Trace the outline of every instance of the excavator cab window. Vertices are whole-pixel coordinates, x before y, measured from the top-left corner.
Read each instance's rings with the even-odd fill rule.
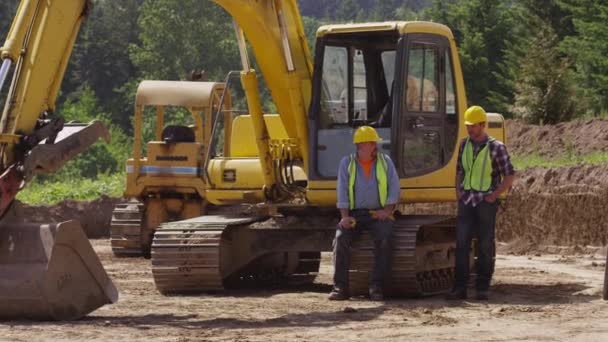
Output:
[[[311,107],[316,116],[317,152],[317,171],[323,177],[335,177],[337,173],[337,164],[343,156],[353,152],[352,137],[354,129],[362,125],[374,125],[384,140],[381,146],[384,153],[390,153],[390,140],[391,134],[390,115],[386,115],[390,108],[390,94],[394,78],[394,68],[398,36],[395,31],[384,32],[363,32],[332,35],[321,40],[320,54],[317,58],[316,65],[322,65],[321,70],[316,70],[318,86],[313,90],[314,98]],[[381,117],[389,120],[380,120]]]

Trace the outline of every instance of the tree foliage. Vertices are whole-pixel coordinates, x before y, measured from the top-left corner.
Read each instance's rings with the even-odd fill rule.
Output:
[[[583,89],[584,96],[589,102],[590,108],[595,112],[608,111],[608,32],[605,27],[608,20],[608,3],[602,1],[580,0],[558,0],[559,4],[572,13],[572,21],[576,34],[565,37],[562,45],[567,54],[572,58],[577,81]]]
[[[324,23],[423,19],[447,24],[453,31],[459,51],[469,104],[483,105],[487,110],[516,115],[532,122],[556,122],[587,113],[596,114],[608,111],[608,32],[603,28],[608,19],[608,4],[600,1],[581,0],[298,0],[306,35],[313,50],[316,29]],[[133,102],[138,83],[144,79],[189,80],[194,72],[204,71],[204,78],[213,81],[222,81],[229,70],[240,69],[240,61],[231,19],[223,9],[208,0],[93,0],[94,8],[82,27],[66,74],[58,104],[58,113],[71,120],[88,121],[95,118],[103,120],[111,126],[113,141],[110,145],[98,144],[76,161],[71,162],[62,173],[71,177],[93,177],[107,173],[122,172],[125,158],[131,153]],[[7,34],[19,0],[2,0],[0,4],[0,38]],[[260,88],[267,111],[276,111],[260,74]],[[154,121],[148,118],[143,125],[146,135],[152,134]],[[185,119],[183,113],[176,111],[176,118]],[[243,93],[235,89],[234,95]]]
[[[576,113],[578,109],[572,71],[569,67],[568,59],[562,56],[558,48],[558,36],[549,25],[545,25],[537,35],[529,41],[527,52],[522,61],[520,76],[516,84],[516,93],[515,114],[531,123],[555,123],[571,119]]]

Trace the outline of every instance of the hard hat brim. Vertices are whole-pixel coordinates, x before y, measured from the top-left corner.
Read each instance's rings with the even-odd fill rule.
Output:
[[[368,142],[380,142],[384,140],[381,138],[376,139],[378,140],[371,140],[359,141],[353,142],[356,144]]]

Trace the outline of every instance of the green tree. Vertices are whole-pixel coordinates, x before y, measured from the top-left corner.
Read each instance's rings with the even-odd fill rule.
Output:
[[[314,52],[316,40],[316,33],[319,27],[321,26],[319,21],[313,17],[303,16],[302,18],[304,29],[311,52],[314,56]]]
[[[240,63],[239,54],[234,36],[231,17],[220,7],[210,2],[204,2],[197,0],[174,1],[170,0],[145,0],[141,6],[138,22],[140,43],[131,45],[129,50],[132,62],[139,68],[141,77],[148,79],[188,80],[193,70],[205,70],[208,80],[223,80],[227,71],[239,67]]]
[[[465,82],[468,100],[472,104],[480,105],[491,111],[497,111],[509,115],[514,96],[513,84],[509,80],[509,72],[505,65],[505,53],[514,40],[514,28],[516,24],[513,17],[514,9],[516,5],[507,0],[494,1],[490,0],[468,0],[443,2],[435,0],[431,8],[424,14],[427,18],[447,25],[453,29],[456,40],[459,46],[459,51]]]
[[[8,33],[14,16],[16,12],[17,8],[19,4],[19,0],[3,0],[0,4],[0,45],[4,45],[4,39]]]
[[[573,64],[577,81],[583,90],[583,95],[589,102],[590,107],[595,113],[608,111],[608,57],[608,32],[605,27],[608,20],[608,3],[588,0],[558,0],[559,4],[572,13],[572,23],[577,34],[568,36],[563,40],[562,47],[573,60]]]
[[[375,21],[380,21],[395,20],[395,12],[398,6],[396,0],[376,0],[372,12],[371,19]]]
[[[534,38],[529,41],[527,51],[521,60],[520,72],[516,85],[516,100],[514,110],[515,114],[529,122],[537,124],[548,123],[555,123],[569,120],[577,114],[578,109],[576,97],[576,90],[573,80],[573,76],[568,59],[559,52],[559,37],[548,24],[543,25],[541,20],[541,29]]]
[[[122,86],[135,76],[135,68],[131,62],[128,50],[130,44],[137,42],[137,30],[136,20],[140,0],[96,0],[93,9],[81,29],[71,60],[62,89],[66,96],[79,89],[86,83],[93,89],[97,98],[102,99],[100,106],[106,112],[111,113],[113,121],[125,130],[130,130],[130,115],[132,104],[127,101],[120,91]]]
[[[356,0],[345,0],[340,2],[337,9],[336,14],[336,20],[349,22],[350,21],[355,21],[360,10],[361,10]]]

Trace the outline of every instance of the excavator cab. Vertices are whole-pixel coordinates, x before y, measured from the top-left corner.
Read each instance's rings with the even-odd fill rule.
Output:
[[[443,170],[450,171],[443,167],[453,159],[458,135],[458,118],[456,106],[456,95],[453,73],[453,65],[449,40],[445,36],[432,33],[405,33],[396,26],[379,26],[373,30],[363,25],[358,29],[356,23],[348,32],[332,33],[330,28],[319,30],[315,61],[318,86],[313,86],[313,97],[311,102],[312,124],[316,134],[311,151],[315,151],[311,169],[318,178],[335,178],[341,157],[352,152],[352,135],[356,127],[362,125],[374,125],[383,139],[378,149],[392,157],[402,178],[417,176]],[[444,184],[438,184],[436,178],[429,181],[429,187],[452,186],[453,178],[444,176]],[[416,22],[405,25],[421,25]]]

